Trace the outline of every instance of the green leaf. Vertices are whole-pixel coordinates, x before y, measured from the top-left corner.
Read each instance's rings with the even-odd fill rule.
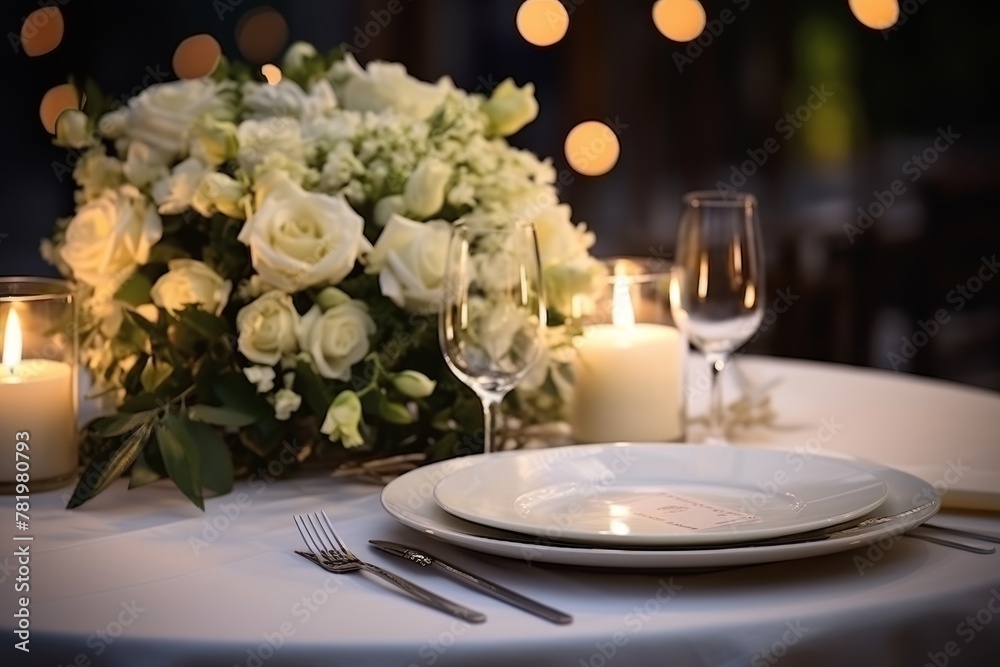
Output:
[[[156,424],[156,436],[167,472],[177,487],[197,506],[204,511],[204,502],[202,492],[202,477],[200,449],[188,429],[184,420],[170,414]]]
[[[242,373],[234,373],[230,372],[217,376],[212,383],[212,390],[219,402],[228,409],[248,415],[255,415],[259,416],[273,413],[273,409],[262,396],[257,393],[255,388]]]
[[[234,471],[232,457],[225,441],[217,429],[207,424],[188,422],[187,428],[197,442],[201,452],[201,466],[203,486],[219,494],[226,494],[232,490],[234,481]]]
[[[322,418],[327,413],[334,398],[329,391],[325,382],[308,362],[300,360],[297,365],[295,383],[298,393],[302,395],[314,414]]]
[[[138,413],[159,408],[163,403],[158,397],[153,394],[147,393],[143,393],[127,398],[118,408],[119,414],[124,413]]]
[[[155,324],[151,322],[141,315],[132,311],[125,310],[124,315],[127,320],[151,338],[157,338],[162,337],[163,333]]]
[[[148,354],[142,353],[138,357],[137,361],[128,372],[123,380],[123,385],[126,391],[130,394],[134,394],[143,390],[141,383],[141,376],[150,358]]]
[[[206,339],[211,340],[224,336],[228,331],[227,323],[221,318],[193,307],[188,307],[181,312],[178,318],[181,323],[201,335]]]
[[[244,447],[260,457],[267,457],[284,441],[287,427],[286,423],[278,421],[274,416],[268,415],[251,427],[244,429],[240,432],[240,440]]]
[[[114,298],[134,306],[138,306],[150,302],[150,292],[153,285],[146,276],[140,273],[136,273],[127,280],[118,290],[115,294]]]
[[[137,488],[162,479],[166,474],[162,471],[155,469],[150,461],[151,457],[147,455],[146,451],[144,448],[134,462],[132,466],[130,481],[128,488],[131,489]]]
[[[186,259],[190,257],[190,254],[182,248],[165,243],[158,243],[151,248],[149,258],[146,264],[167,264],[171,261],[177,259]]]
[[[220,426],[243,427],[251,425],[258,420],[259,416],[251,415],[226,407],[217,407],[200,404],[190,407],[188,411],[188,417],[191,421]]]
[[[96,457],[91,462],[78,483],[70,500],[67,505],[67,509],[72,509],[81,505],[101,492],[119,477],[131,466],[147,443],[153,426],[148,423],[141,426],[115,450],[109,450],[109,455]]]
[[[109,422],[94,430],[102,437],[107,438],[125,435],[131,432],[154,419],[158,412],[154,410],[142,411],[144,412],[118,414],[111,418]]]

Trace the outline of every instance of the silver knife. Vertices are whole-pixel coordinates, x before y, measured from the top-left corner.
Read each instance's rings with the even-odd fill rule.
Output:
[[[416,585],[411,582],[370,564],[366,564],[364,569],[388,580],[401,588],[420,601],[436,609],[472,623],[481,623],[486,621],[486,616],[480,612],[455,603]],[[340,573],[345,570],[334,568],[332,564],[309,552],[296,550],[295,553],[328,571]]]
[[[458,580],[476,587],[494,597],[521,609],[557,624],[568,624],[572,622],[572,616],[531,599],[521,594],[444,561],[427,552],[394,542],[378,540],[370,540],[370,544],[383,551],[411,561],[423,567],[436,566]]]

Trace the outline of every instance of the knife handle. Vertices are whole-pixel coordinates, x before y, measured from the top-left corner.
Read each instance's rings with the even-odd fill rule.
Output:
[[[515,604],[524,610],[558,624],[570,624],[573,619],[570,615],[536,601],[501,585],[495,583],[480,576],[469,573],[454,567],[438,559],[432,559],[433,563],[453,576],[478,587],[485,592],[501,600]]]
[[[363,569],[395,585],[426,604],[447,613],[472,623],[483,623],[487,617],[482,613],[453,602],[421,587],[380,567],[361,561],[361,565]]]

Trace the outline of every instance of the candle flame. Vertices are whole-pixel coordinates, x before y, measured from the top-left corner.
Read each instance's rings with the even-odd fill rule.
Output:
[[[626,274],[624,265],[620,263],[615,264],[612,300],[612,322],[616,327],[634,328],[636,322],[630,289],[630,282]]]
[[[20,321],[16,311],[12,307],[8,316],[3,340],[4,346],[2,357],[2,364],[12,372],[17,365],[21,364],[23,349],[22,331]]]

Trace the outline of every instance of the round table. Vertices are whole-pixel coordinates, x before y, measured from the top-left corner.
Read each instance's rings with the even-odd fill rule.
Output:
[[[166,482],[127,493],[123,480],[77,511],[63,510],[70,489],[32,495],[29,532],[14,531],[14,498],[5,497],[0,573],[5,665],[229,666],[312,665],[605,665],[994,665],[1000,652],[1000,554],[979,555],[904,537],[873,548],[801,560],[709,572],[594,571],[487,556],[443,544],[398,524],[380,508],[377,486],[321,475],[279,480],[259,474],[238,483],[234,493],[207,501],[202,514]],[[997,434],[1000,430],[1000,395],[916,377],[809,362],[745,356],[738,364],[752,383],[779,382],[770,393],[775,423],[742,433],[740,446],[818,447],[826,453],[862,457],[918,471],[944,491],[947,509],[931,521],[1000,535]],[[431,610],[364,574],[328,574],[291,552],[301,545],[291,515],[325,509],[357,554],[392,569],[445,596],[487,613],[487,623],[473,626]],[[373,537],[420,545],[466,568],[572,613],[572,625],[555,626],[440,576],[367,547]],[[14,616],[21,596],[29,597],[30,654],[15,649]],[[696,413],[703,399],[696,364],[689,380],[689,406]],[[15,548],[29,547],[28,575],[20,573]],[[14,535],[31,535],[32,542],[13,542]],[[21,578],[31,591],[14,592]]]

